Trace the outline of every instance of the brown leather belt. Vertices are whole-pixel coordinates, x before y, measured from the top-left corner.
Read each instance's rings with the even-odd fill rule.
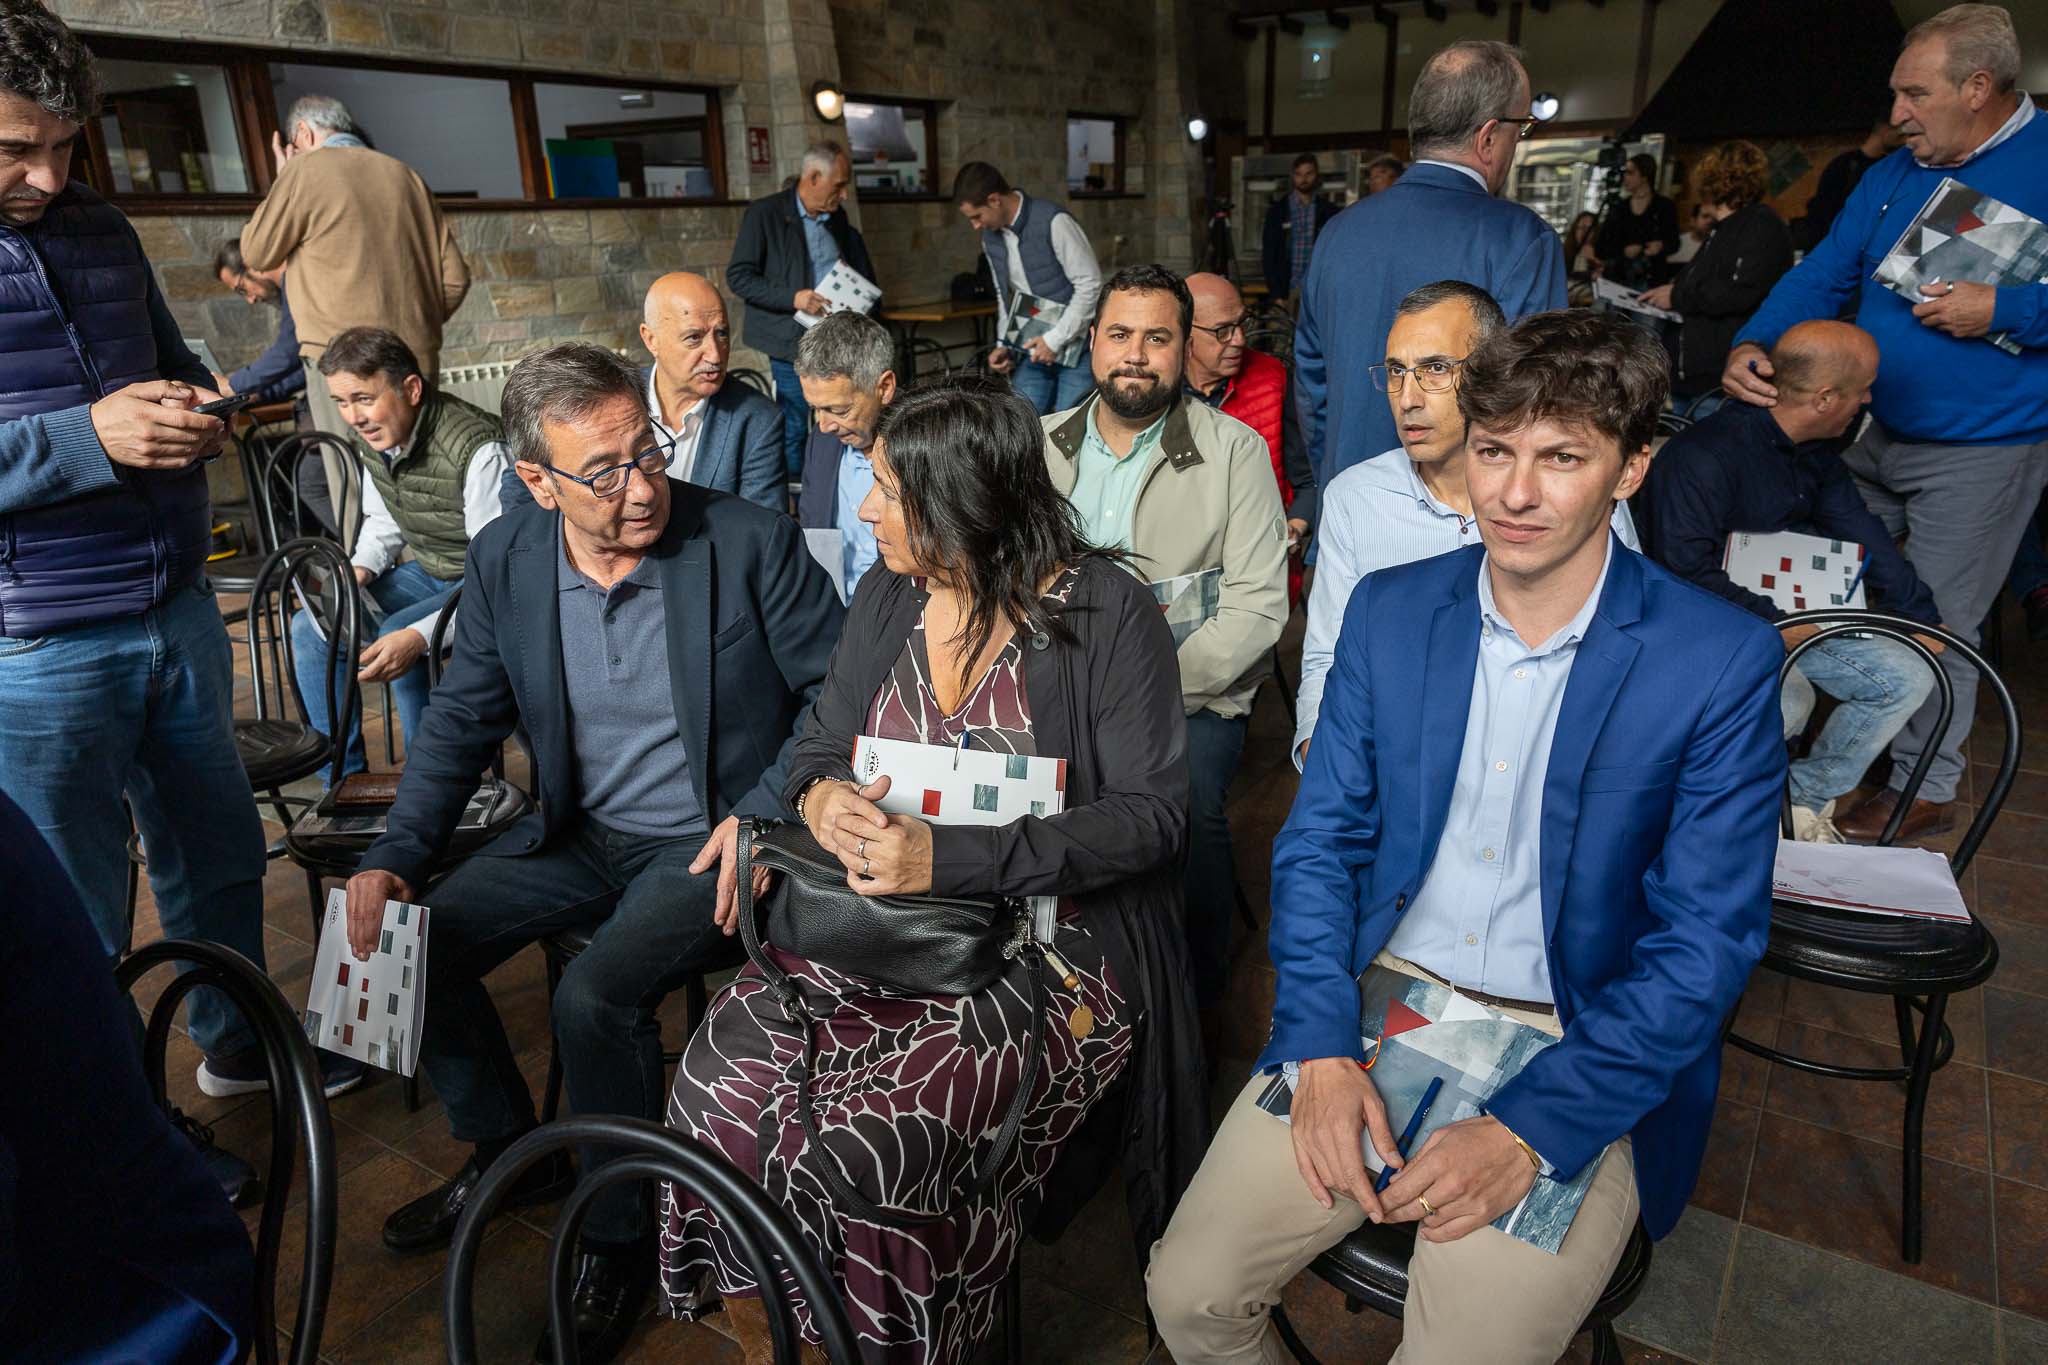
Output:
[[[1553,1002],[1516,999],[1492,995],[1473,989],[1455,985],[1416,964],[1410,963],[1416,972],[1439,985],[1455,991],[1464,997],[1495,1009],[1512,1010],[1555,1016],[1556,1010]]]

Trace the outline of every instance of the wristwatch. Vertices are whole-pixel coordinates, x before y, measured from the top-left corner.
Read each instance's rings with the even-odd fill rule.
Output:
[[[794,800],[793,807],[798,820],[808,828],[808,821],[805,811],[805,802],[812,790],[821,783],[832,780],[827,776],[820,775],[811,779],[801,787]]]

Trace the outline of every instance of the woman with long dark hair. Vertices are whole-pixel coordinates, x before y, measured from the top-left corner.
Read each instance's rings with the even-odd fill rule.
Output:
[[[1056,1230],[1121,1160],[1138,1248],[1156,1239],[1206,1145],[1199,1044],[1180,923],[1187,794],[1184,716],[1172,638],[1151,594],[1113,555],[1087,545],[1048,473],[1042,427],[1029,402],[989,386],[962,386],[910,392],[883,414],[871,454],[876,482],[859,513],[875,530],[880,561],[859,582],[824,688],[798,742],[786,791],[790,809],[866,895],[1052,896],[1060,907],[1050,945],[1061,969],[1036,1003],[1021,959],[993,987],[967,997],[915,996],[767,947],[800,992],[819,1050],[811,1075],[821,1142],[807,1143],[796,1113],[796,1064],[807,1040],[753,967],[715,1001],[677,1070],[669,1122],[722,1153],[786,1204],[841,1287],[867,1362],[963,1362],[994,1325],[1000,1290],[1028,1226]],[[879,810],[887,774],[860,786],[849,762],[861,736],[1065,760],[1065,809],[993,827],[939,824]],[[723,1298],[750,1362],[772,1359],[758,1288],[707,1209],[684,1194],[664,1192],[663,1281],[672,1312],[702,1298],[705,1278]],[[1018,1085],[1022,1050],[1035,1029],[1044,1051],[1017,1142],[990,1185],[939,1222],[889,1227],[839,1208],[820,1165],[829,1161],[866,1199],[921,1213],[939,1212],[996,1134]]]

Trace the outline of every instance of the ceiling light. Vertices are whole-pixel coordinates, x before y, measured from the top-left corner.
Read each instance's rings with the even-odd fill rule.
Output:
[[[1560,100],[1555,94],[1548,92],[1539,92],[1532,98],[1531,115],[1541,122],[1549,122],[1556,117],[1560,109]]]
[[[1187,134],[1190,140],[1196,142],[1201,142],[1207,137],[1209,130],[1209,125],[1203,117],[1196,115],[1188,119],[1186,126]]]
[[[817,115],[826,122],[839,122],[843,116],[845,99],[839,88],[827,81],[820,81],[813,86],[811,94]]]

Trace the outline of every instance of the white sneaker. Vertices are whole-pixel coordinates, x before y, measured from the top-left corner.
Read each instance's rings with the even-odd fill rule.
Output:
[[[1796,805],[1791,808],[1795,841],[1831,844],[1840,844],[1846,842],[1832,820],[1836,803],[1831,800],[1818,810]]]

